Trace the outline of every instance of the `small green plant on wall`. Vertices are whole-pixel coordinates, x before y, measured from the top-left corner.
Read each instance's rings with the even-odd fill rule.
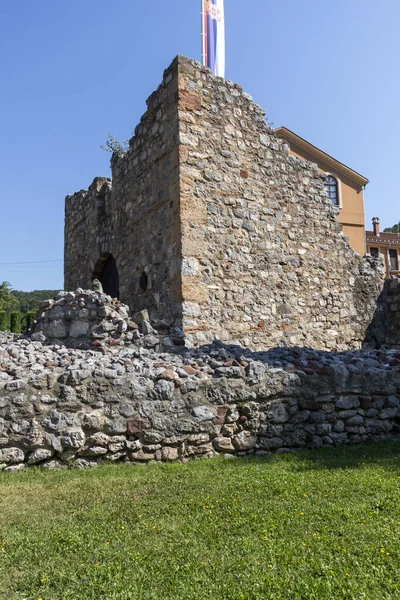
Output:
[[[125,140],[121,143],[110,133],[108,133],[108,138],[105,144],[101,144],[100,147],[103,150],[120,156],[126,153],[129,149],[129,140]]]

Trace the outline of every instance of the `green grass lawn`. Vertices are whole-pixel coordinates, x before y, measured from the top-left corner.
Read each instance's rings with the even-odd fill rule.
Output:
[[[0,474],[0,600],[89,600],[178,599],[187,600],[252,599],[395,600],[400,598],[400,444],[386,443],[329,450],[304,451],[291,455],[276,455],[261,459],[216,460],[142,466],[113,465],[89,471],[44,472],[32,470],[14,474]]]

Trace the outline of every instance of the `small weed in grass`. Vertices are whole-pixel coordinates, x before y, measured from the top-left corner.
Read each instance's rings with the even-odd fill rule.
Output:
[[[400,512],[400,444],[386,443],[270,456],[264,459],[215,460],[141,466],[114,465],[91,471],[44,472],[32,470],[14,474],[0,474],[0,600],[200,600],[392,600],[400,598],[399,554]]]

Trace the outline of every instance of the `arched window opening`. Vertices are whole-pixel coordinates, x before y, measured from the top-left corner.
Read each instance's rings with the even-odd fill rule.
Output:
[[[148,285],[148,277],[146,273],[146,272],[143,271],[140,277],[139,282],[140,289],[144,292],[147,291]]]
[[[329,199],[334,206],[339,206],[338,187],[338,182],[334,177],[330,175],[326,175],[324,179],[324,184],[325,190]]]
[[[102,284],[104,293],[108,294],[113,298],[119,298],[119,275],[118,270],[115,259],[112,255],[110,255],[105,262],[100,276],[100,280]]]

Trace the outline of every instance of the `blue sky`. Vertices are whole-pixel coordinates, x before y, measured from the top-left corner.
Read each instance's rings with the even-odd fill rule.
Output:
[[[8,280],[15,289],[62,289],[64,195],[87,187],[96,175],[109,175],[109,155],[100,149],[110,131],[120,140],[129,137],[145,108],[145,100],[161,81],[162,73],[177,53],[200,60],[200,0],[17,0],[0,0],[0,164],[1,174],[0,281]],[[291,129],[371,180],[364,195],[367,226],[373,216],[380,216],[383,228],[400,219],[397,196],[400,82],[399,77],[400,39],[399,31],[400,3],[396,0],[301,0],[225,0],[226,26],[227,77],[242,85],[267,111],[268,120]],[[3,264],[47,260],[59,262],[18,265]]]

